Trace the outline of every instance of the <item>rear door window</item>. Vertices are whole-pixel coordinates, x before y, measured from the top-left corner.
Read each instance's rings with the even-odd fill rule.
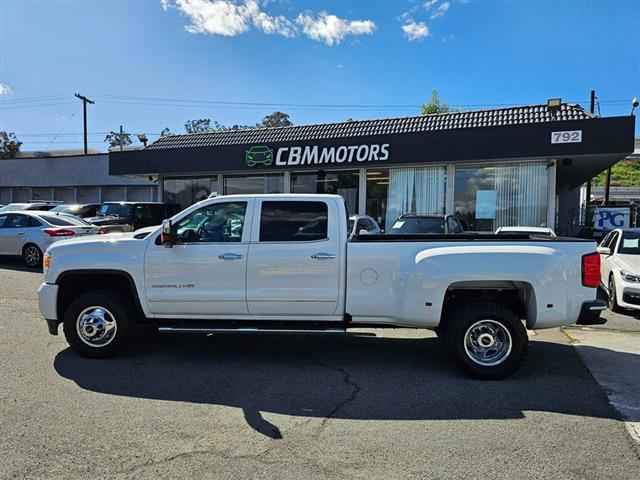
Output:
[[[263,201],[261,212],[259,242],[298,242],[323,240],[328,238],[328,207],[325,202],[313,201]]]

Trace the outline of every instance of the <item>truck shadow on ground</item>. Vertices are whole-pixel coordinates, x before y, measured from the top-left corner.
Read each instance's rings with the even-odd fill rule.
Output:
[[[383,338],[352,336],[304,336],[271,335],[267,336],[231,335],[200,337],[170,335],[156,337],[112,360],[94,360],[82,358],[70,349],[63,350],[55,357],[54,368],[63,377],[90,391],[130,397],[230,406],[243,409],[246,421],[253,429],[272,438],[282,438],[281,430],[261,417],[261,411],[304,417],[375,420],[509,419],[523,418],[525,411],[541,411],[593,417],[618,418],[605,396],[571,346],[539,341],[532,342],[528,358],[516,375],[500,381],[482,381],[470,379],[457,372],[436,338]]]

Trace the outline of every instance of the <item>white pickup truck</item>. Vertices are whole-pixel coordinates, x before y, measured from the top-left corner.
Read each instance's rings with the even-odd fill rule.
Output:
[[[331,195],[280,195],[223,196],[196,203],[151,232],[105,235],[56,243],[44,255],[45,278],[38,292],[40,310],[54,336],[61,322],[68,342],[78,352],[89,357],[108,357],[140,335],[133,334],[148,329],[169,332],[346,332],[350,328],[402,327],[435,329],[457,365],[468,375],[480,378],[500,378],[516,370],[526,355],[528,344],[526,328],[537,329],[580,323],[602,323],[598,316],[606,303],[596,300],[600,262],[594,242],[523,235],[359,235],[348,241],[347,214],[342,197]]]

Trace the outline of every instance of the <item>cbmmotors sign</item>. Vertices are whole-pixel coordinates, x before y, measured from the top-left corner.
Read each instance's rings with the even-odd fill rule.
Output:
[[[610,230],[618,228],[625,228],[629,226],[630,222],[630,209],[625,207],[618,208],[608,207],[596,207],[593,212],[592,223],[593,221],[593,228],[597,230]]]
[[[360,144],[344,146],[330,146],[326,147],[314,146],[300,146],[280,147],[275,150],[275,165],[283,167],[287,166],[322,165],[384,161],[389,160],[389,143],[383,144]],[[272,150],[265,146],[255,146],[246,151],[246,159],[247,165],[252,166],[260,163],[271,165]],[[268,159],[263,162],[264,157]]]

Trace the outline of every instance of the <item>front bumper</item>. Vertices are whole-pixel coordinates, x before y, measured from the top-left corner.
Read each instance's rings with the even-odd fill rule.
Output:
[[[618,303],[621,307],[634,310],[640,310],[640,286],[636,283],[631,283],[623,281],[621,283],[622,288],[620,289],[621,293],[618,296]]]
[[[575,324],[582,325],[601,325],[607,322],[607,319],[600,317],[601,312],[607,308],[607,303],[603,300],[597,300],[589,302],[583,302],[580,313],[578,318]]]
[[[59,286],[55,284],[42,283],[37,291],[38,299],[38,304],[41,315],[48,320],[58,320],[57,305],[58,292]]]

